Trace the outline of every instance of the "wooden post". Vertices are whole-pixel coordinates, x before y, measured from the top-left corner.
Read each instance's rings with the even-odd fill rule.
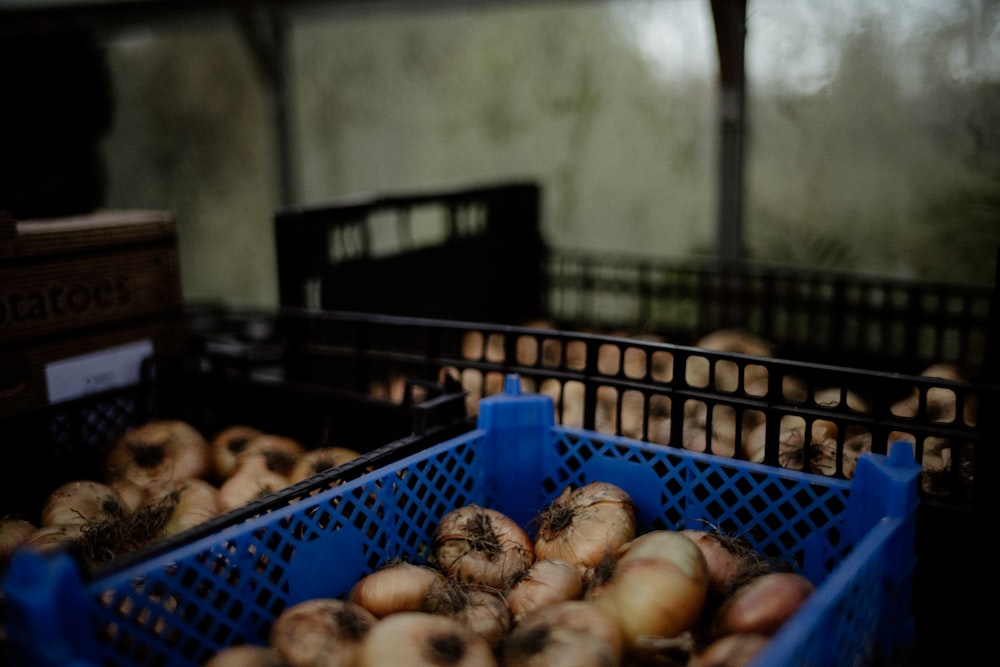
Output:
[[[743,233],[743,192],[744,188],[743,159],[746,78],[745,69],[746,0],[710,0],[715,27],[720,69],[720,107],[721,137],[717,251],[718,257],[724,268],[736,268],[744,260]]]

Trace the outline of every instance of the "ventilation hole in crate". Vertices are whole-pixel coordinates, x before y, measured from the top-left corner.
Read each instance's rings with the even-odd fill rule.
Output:
[[[521,365],[537,365],[539,361],[539,341],[535,336],[529,335],[522,335],[517,338],[516,343],[516,353],[517,363]]]
[[[579,340],[571,340],[566,343],[565,350],[565,364],[568,370],[584,370],[586,366],[587,354],[586,342]]]
[[[597,371],[602,374],[613,376],[618,374],[621,369],[621,350],[617,345],[609,344],[602,344],[598,346],[597,355]]]
[[[761,397],[767,395],[769,373],[765,366],[757,364],[748,364],[744,367],[743,374],[743,389],[748,395]]]
[[[454,215],[455,231],[459,236],[471,237],[484,235],[488,229],[489,215],[489,204],[485,202],[471,202],[454,206],[453,211]],[[434,245],[440,245],[444,237]]]
[[[562,354],[562,346],[561,342],[555,339],[547,338],[542,338],[541,343],[540,366],[548,368],[554,368],[558,367],[563,363]]]
[[[283,603],[279,604],[280,600],[276,599],[271,590],[267,588],[263,588],[255,597],[254,602],[258,610],[267,610],[273,602],[277,606],[283,607]]]

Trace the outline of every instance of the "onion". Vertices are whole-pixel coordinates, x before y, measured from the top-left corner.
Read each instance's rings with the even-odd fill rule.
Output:
[[[749,579],[767,572],[771,565],[742,540],[713,530],[684,529],[678,532],[694,541],[705,557],[708,573],[710,600],[718,601],[729,596],[734,589]]]
[[[269,643],[291,667],[353,667],[364,639],[378,621],[370,612],[352,603],[334,598],[316,598],[300,602],[284,610],[275,620],[270,632]]]
[[[237,457],[237,467],[232,474],[237,474],[241,468],[250,465],[260,467],[265,467],[269,470],[287,478],[299,459],[306,451],[303,445],[295,439],[275,434],[265,433],[251,439]]]
[[[769,638],[763,635],[751,633],[736,633],[724,636],[714,641],[693,657],[686,667],[745,667],[751,664],[755,658],[767,645]]]
[[[161,533],[161,537],[170,537],[207,521],[221,514],[225,509],[223,503],[220,490],[207,481],[199,479],[191,479],[176,484],[173,492],[177,494],[177,501],[169,518]]]
[[[691,451],[705,452],[710,445],[712,453],[720,456],[731,457],[735,454],[736,430],[735,410],[729,406],[722,405],[714,406],[712,413],[711,438],[708,437],[708,405],[700,401],[688,401],[685,405],[685,414],[682,429],[682,443],[684,448]]]
[[[296,483],[324,471],[341,465],[359,457],[361,453],[352,449],[340,447],[325,447],[309,451],[300,456],[288,474],[289,483]]]
[[[40,523],[42,527],[61,525],[97,523],[120,518],[126,514],[126,508],[119,493],[111,486],[90,480],[78,480],[65,483],[50,493],[42,507]]]
[[[514,624],[518,623],[527,614],[538,609],[563,601],[582,598],[584,590],[584,582],[580,570],[571,563],[560,559],[539,558],[520,576],[516,576],[509,589],[506,599]]]
[[[601,608],[583,600],[566,600],[536,610],[526,615],[514,628],[502,643],[500,654],[502,667],[617,667],[622,664],[624,648],[623,638],[617,623]]]
[[[215,435],[209,443],[212,461],[212,468],[216,479],[222,481],[231,476],[236,469],[238,456],[252,439],[262,434],[261,430],[248,425],[238,424],[224,428]]]
[[[445,578],[445,585],[434,587],[426,598],[420,611],[449,616],[456,619],[482,637],[492,646],[496,646],[510,630],[512,623],[511,613],[506,602],[498,591],[464,584],[456,580]]]
[[[148,502],[149,498],[150,489],[143,487],[128,479],[122,479],[110,482],[109,486],[117,491],[123,505],[127,512],[135,512]]]
[[[202,434],[189,424],[180,420],[155,420],[129,430],[113,444],[105,462],[105,478],[109,483],[127,479],[144,488],[171,480],[181,480],[206,477],[211,468],[209,446]]]
[[[27,540],[22,543],[21,547],[45,553],[79,544],[83,537],[83,524],[61,524],[38,528]]]
[[[779,434],[779,465],[787,469],[802,470],[804,466],[805,421],[801,418],[796,416],[786,416],[781,419]],[[759,463],[764,461],[766,440],[766,423],[761,423],[750,432],[743,442],[743,454],[746,460]]]
[[[355,667],[496,667],[497,663],[491,648],[487,641],[457,620],[447,616],[417,611],[395,613],[378,621],[367,634],[361,645]]]
[[[15,550],[27,541],[39,528],[26,519],[10,516],[5,516],[0,521],[0,570],[9,559]]]
[[[785,621],[790,618],[815,589],[811,581],[800,574],[789,572],[771,572],[757,577],[739,587],[720,606],[713,615],[709,627],[709,636],[715,638],[734,633],[753,633],[769,636],[776,632]]]
[[[643,534],[623,546],[609,578],[591,587],[585,597],[606,611],[618,624],[622,631],[627,649],[636,650],[644,637],[671,638],[691,629],[695,625],[706,602],[709,583],[708,566],[700,548],[689,538],[677,531],[657,530]]]
[[[605,482],[592,482],[575,489],[566,488],[538,517],[539,529],[533,546],[536,558],[564,560],[586,572],[635,536],[636,530],[635,508],[631,498],[625,490],[613,484]]]
[[[535,560],[532,542],[524,530],[513,520],[497,510],[476,505],[466,505],[447,512],[436,527],[433,536],[431,562],[448,576],[467,583],[498,589],[502,589],[511,578],[529,567]]]
[[[399,560],[387,563],[382,567],[362,577],[357,581],[348,594],[348,600],[364,608],[378,618],[403,611],[416,611],[421,609],[427,598],[436,587],[445,587],[446,576],[434,568]]]
[[[278,651],[271,647],[246,644],[227,648],[219,652],[204,665],[204,667],[287,667],[288,663],[285,662]]]
[[[267,468],[266,464],[251,462],[239,467],[236,472],[219,487],[219,497],[224,511],[239,507],[268,494],[284,488],[288,486],[288,481],[286,477]]]

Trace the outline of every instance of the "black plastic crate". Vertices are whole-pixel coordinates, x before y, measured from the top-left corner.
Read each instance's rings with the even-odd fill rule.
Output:
[[[685,446],[685,425],[691,406],[704,408],[712,420],[724,421],[727,415],[757,415],[764,420],[766,437],[762,465],[768,467],[809,466],[815,447],[804,444],[796,459],[782,454],[779,441],[781,420],[795,417],[808,425],[821,421],[838,425],[833,467],[818,469],[829,478],[850,478],[846,433],[849,426],[869,432],[872,452],[886,453],[891,431],[905,431],[914,435],[916,459],[929,468],[941,450],[928,447],[933,438],[942,438],[953,464],[924,472],[916,518],[915,614],[919,657],[972,665],[978,630],[987,617],[978,614],[993,585],[975,579],[991,552],[986,543],[996,523],[997,493],[995,452],[1000,386],[717,352],[659,342],[577,332],[388,315],[286,308],[263,314],[204,313],[194,345],[202,352],[192,354],[202,374],[214,377],[220,385],[202,384],[205,396],[181,392],[179,405],[205,405],[227,393],[219,387],[248,382],[266,392],[271,388],[289,399],[289,416],[309,415],[326,424],[321,405],[303,402],[288,388],[314,388],[319,381],[356,390],[365,379],[405,378],[410,387],[463,386],[467,412],[475,414],[479,398],[501,392],[505,378],[515,373],[525,390],[551,395],[556,421],[562,425],[680,449]],[[197,539],[223,527],[289,504],[315,489],[297,486],[191,532],[184,540]],[[930,392],[949,392],[959,405],[978,405],[977,418],[935,422],[925,408]],[[428,400],[453,418],[431,420],[433,433],[468,431],[472,422],[456,414],[455,393],[450,390]],[[427,447],[432,438],[413,436],[405,448],[377,447],[364,466],[395,460],[399,451],[414,452]],[[911,417],[891,414],[889,397],[902,397],[915,392],[922,407]],[[743,449],[712,444],[706,450],[718,456],[746,459]],[[847,391],[866,397],[885,396],[861,410],[850,407]],[[706,366],[708,382],[689,381],[688,369]],[[818,393],[836,387],[837,405],[820,404]],[[784,387],[788,378],[796,378],[805,392],[790,394]],[[141,566],[155,549],[124,560]],[[747,380],[753,374],[766,376],[765,384],[752,387]],[[723,378],[735,370],[734,386]],[[314,483],[333,484],[336,478],[325,478]],[[236,396],[237,408],[249,405]]]
[[[302,312],[284,311],[282,326],[288,339],[307,341],[311,356],[332,363],[352,349],[361,353],[353,360],[376,367],[391,367],[409,377],[436,380],[450,373],[466,388],[468,411],[474,415],[478,399],[501,391],[506,374],[517,373],[525,389],[552,395],[560,424],[684,448],[686,419],[692,406],[722,423],[729,415],[755,415],[764,421],[766,438],[762,462],[769,466],[809,468],[820,448],[805,443],[794,457],[780,448],[781,420],[800,419],[804,428],[823,421],[838,426],[834,452],[825,452],[828,466],[812,468],[822,475],[849,478],[854,453],[846,434],[856,428],[869,434],[871,451],[886,453],[891,433],[899,431],[913,435],[916,459],[923,465],[917,512],[915,594],[920,658],[949,661],[953,664],[971,664],[984,616],[978,614],[992,585],[977,580],[974,573],[986,566],[988,536],[997,525],[998,487],[996,476],[997,409],[1000,404],[1000,385],[980,382],[965,382],[773,358],[755,357],[651,341],[569,331],[344,312]],[[977,405],[976,418],[936,422],[926,407],[929,395],[944,392],[960,406]],[[920,408],[910,417],[891,413],[893,403],[909,395],[917,395]],[[709,383],[689,383],[687,369],[708,369]],[[715,446],[710,452],[739,459],[746,455],[735,445],[729,452]],[[766,376],[765,388],[751,389],[746,379],[754,374]],[[791,395],[783,386],[794,377],[806,393]],[[855,394],[868,404],[863,410],[851,407]],[[740,380],[734,386],[722,379],[736,370]],[[834,388],[835,405],[819,395]],[[952,628],[952,632],[935,632],[943,624]]]
[[[50,492],[64,482],[81,479],[103,479],[103,463],[112,442],[130,428],[155,418],[185,419],[208,438],[230,425],[247,424],[266,432],[292,437],[308,448],[339,445],[364,453],[405,437],[426,434],[434,428],[467,421],[459,386],[405,378],[353,363],[360,351],[343,349],[342,363],[326,364],[327,374],[296,375],[294,367],[311,367],[301,339],[294,346],[280,338],[274,313],[200,308],[189,313],[185,353],[156,367],[148,363],[140,384],[110,390],[0,419],[3,464],[0,468],[0,515],[15,514],[37,523],[42,504]]]
[[[995,289],[990,286],[951,284],[745,262],[733,266],[710,260],[669,260],[549,247],[541,232],[541,187],[529,181],[346,197],[317,206],[279,211],[274,217],[281,305],[521,325],[543,319],[560,329],[606,333],[653,334],[673,343],[690,345],[718,329],[738,329],[758,335],[774,345],[775,356],[833,365],[917,374],[934,363],[950,362],[977,376],[985,375]]]
[[[281,305],[287,306],[386,313],[478,321],[516,322],[544,315],[545,247],[539,230],[540,188],[531,182],[514,182],[431,191],[399,192],[348,197],[318,206],[280,211],[274,216]]]
[[[775,356],[835,365],[916,373],[935,363],[954,363],[969,373],[980,374],[987,363],[994,289],[988,286],[955,284],[751,263],[730,266],[712,261],[674,261],[570,251],[552,251],[547,266],[547,313],[560,326],[595,330],[655,333],[679,344],[694,344],[700,337],[722,328],[748,331],[775,345]]]

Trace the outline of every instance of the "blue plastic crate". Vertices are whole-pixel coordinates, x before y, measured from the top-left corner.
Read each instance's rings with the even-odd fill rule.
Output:
[[[7,628],[16,666],[51,667],[110,665],[199,665],[224,647],[240,643],[263,643],[275,618],[288,606],[309,598],[344,595],[359,577],[392,558],[426,559],[437,521],[451,509],[473,502],[500,510],[525,525],[565,487],[602,479],[624,487],[636,502],[640,530],[705,526],[704,520],[743,536],[759,551],[788,562],[819,585],[813,596],[776,637],[756,665],[891,665],[905,655],[913,639],[911,608],[918,468],[906,446],[894,447],[890,456],[864,454],[852,482],[680,450],[553,424],[553,406],[548,396],[521,393],[518,376],[509,376],[504,394],[483,399],[476,429],[379,468],[356,479],[94,581],[82,582],[70,557],[43,558],[25,553],[14,558],[5,581]]]

